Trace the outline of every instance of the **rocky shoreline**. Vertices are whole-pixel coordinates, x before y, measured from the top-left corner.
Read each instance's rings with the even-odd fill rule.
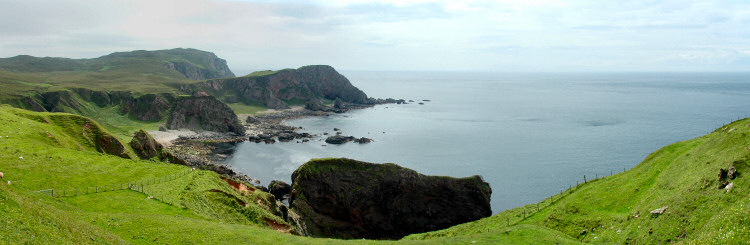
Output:
[[[156,141],[161,144],[174,155],[176,163],[203,169],[211,170],[230,178],[256,185],[261,182],[244,173],[237,171],[222,163],[233,153],[235,143],[247,141],[259,143],[272,144],[278,142],[288,142],[296,140],[300,143],[311,142],[313,138],[326,136],[328,134],[313,134],[296,132],[304,128],[282,124],[287,120],[318,116],[324,117],[336,113],[344,113],[350,110],[369,108],[378,104],[403,102],[403,100],[386,99],[377,101],[378,103],[362,105],[356,104],[345,104],[334,110],[315,111],[300,107],[294,107],[290,109],[278,110],[269,110],[258,115],[242,114],[236,115],[245,129],[245,135],[240,135],[231,132],[221,133],[206,131],[178,130],[169,130],[161,127],[159,131],[149,131]],[[324,139],[331,144],[342,144],[350,141],[358,143],[369,143],[373,139],[365,138],[356,138],[352,136],[342,136],[338,134]],[[254,186],[259,189],[266,190],[265,186]]]

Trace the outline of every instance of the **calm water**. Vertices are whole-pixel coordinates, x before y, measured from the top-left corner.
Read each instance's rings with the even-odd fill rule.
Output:
[[[334,132],[333,127],[342,129],[345,135],[373,138],[375,142],[368,144],[323,145],[322,141],[299,144],[293,142],[272,144],[240,143],[235,153],[226,163],[266,183],[274,179],[290,181],[290,175],[297,167],[311,158],[328,157],[345,157],[372,162],[392,162],[431,175],[443,175],[461,177],[479,174],[493,187],[492,208],[494,213],[544,199],[587,177],[606,175],[637,165],[650,153],[667,144],[700,136],[727,122],[750,115],[750,73],[673,74],[667,73],[517,74],[423,72],[343,72],[354,84],[372,97],[384,98],[391,97],[417,100],[430,99],[425,104],[387,105],[326,117],[292,120],[286,124],[303,127],[310,133]]]

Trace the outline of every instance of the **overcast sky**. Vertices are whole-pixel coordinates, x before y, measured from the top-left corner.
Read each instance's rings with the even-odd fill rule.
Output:
[[[239,75],[256,70],[290,68],[311,64],[329,64],[340,70],[458,70],[481,71],[750,71],[750,1],[707,1],[601,0],[579,1],[513,0],[485,1],[455,0],[374,0],[295,1],[207,0],[146,1],[0,0],[0,58],[22,54],[78,58],[92,58],[119,51],[165,49],[179,47],[210,51],[227,60],[231,68]]]

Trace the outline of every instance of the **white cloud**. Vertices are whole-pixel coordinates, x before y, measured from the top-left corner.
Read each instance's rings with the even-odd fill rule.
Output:
[[[541,68],[552,70],[691,70],[687,67],[710,70],[749,70],[742,60],[747,54],[750,31],[750,3],[717,1],[583,1],[524,0],[474,1],[447,0],[259,1],[186,0],[182,1],[86,1],[66,0],[51,2],[0,0],[0,35],[0,56],[23,54],[42,56],[90,57],[123,50],[190,47],[211,51],[228,60],[230,66],[240,74],[251,70],[295,67],[308,64],[330,64],[340,69],[411,70],[537,70]]]

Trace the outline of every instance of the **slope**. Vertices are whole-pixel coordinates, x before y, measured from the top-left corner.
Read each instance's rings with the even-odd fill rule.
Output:
[[[583,242],[620,244],[689,243],[718,243],[735,244],[744,243],[750,240],[749,182],[747,174],[750,155],[750,120],[743,119],[724,126],[705,136],[667,146],[649,155],[641,164],[626,172],[590,181],[538,203],[503,212],[494,216],[475,222],[460,225],[441,231],[412,235],[406,239],[428,239],[438,237],[464,236],[468,234],[511,233],[520,227],[529,227],[551,229]],[[720,178],[720,169],[728,170],[731,166],[737,170],[740,176],[733,180],[727,177]],[[666,207],[662,214],[650,214],[655,210]],[[729,191],[722,187],[728,183],[732,183],[733,188]]]

